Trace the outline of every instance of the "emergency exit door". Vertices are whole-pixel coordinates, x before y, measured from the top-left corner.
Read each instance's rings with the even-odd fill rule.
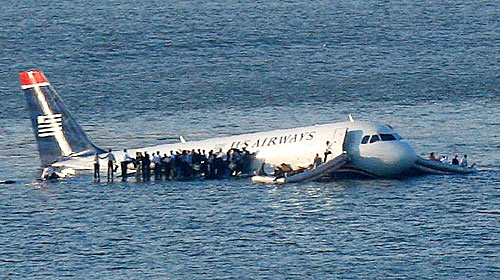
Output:
[[[333,158],[343,153],[345,149],[344,148],[345,141],[347,133],[347,128],[339,128],[334,131],[332,142],[330,150],[332,154]]]

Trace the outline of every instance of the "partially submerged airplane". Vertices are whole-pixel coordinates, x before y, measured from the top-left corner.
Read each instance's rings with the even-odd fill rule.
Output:
[[[349,115],[350,121],[329,124],[216,138],[199,141],[175,143],[142,148],[128,149],[129,153],[142,152],[168,154],[172,151],[192,150],[219,151],[226,151],[232,148],[245,149],[256,155],[255,170],[262,161],[271,168],[285,162],[295,168],[310,165],[317,153],[321,156],[327,151],[331,152],[330,159],[340,163],[334,164],[321,175],[346,172],[372,177],[396,177],[417,171],[427,173],[441,172],[417,155],[413,149],[391,126],[369,121],[356,121]],[[66,108],[61,98],[40,70],[20,72],[21,87],[25,94],[31,121],[37,142],[42,166],[50,166],[88,171],[93,169],[93,156],[96,152],[105,156],[106,151],[93,144]],[[120,158],[124,152],[114,151],[115,156]]]

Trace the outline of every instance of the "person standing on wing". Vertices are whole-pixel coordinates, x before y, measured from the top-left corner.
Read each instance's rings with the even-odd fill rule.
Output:
[[[114,167],[116,160],[116,159],[110,148],[108,151],[108,154],[102,159],[107,158],[108,158],[107,178],[108,183],[109,182],[113,182],[114,176]]]
[[[142,169],[143,181],[150,181],[151,172],[150,167],[151,162],[150,155],[146,152],[145,151],[142,160]]]
[[[100,179],[100,171],[99,156],[97,152],[96,152],[94,156],[94,179],[95,181],[99,181]]]
[[[132,163],[134,161],[128,153],[126,149],[124,149],[124,153],[120,163],[121,165],[122,182],[123,181],[125,181],[127,177],[127,168],[128,164]]]
[[[154,165],[154,170],[155,180],[157,180],[161,179],[161,158],[160,153],[158,150],[155,155],[155,153],[153,153],[152,163],[153,161]]]

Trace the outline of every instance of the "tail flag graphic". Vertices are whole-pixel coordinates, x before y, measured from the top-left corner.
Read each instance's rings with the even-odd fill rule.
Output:
[[[25,95],[32,125],[37,142],[42,166],[46,166],[67,157],[97,152],[104,152],[103,150],[95,146],[88,138],[84,132],[66,108],[60,96],[51,85],[41,70],[34,70],[20,72],[20,77],[21,87]]]
[[[39,137],[47,137],[51,136],[56,137],[56,134],[62,132],[62,114],[53,114],[51,115],[43,116],[39,116],[37,117],[38,127],[38,133]]]

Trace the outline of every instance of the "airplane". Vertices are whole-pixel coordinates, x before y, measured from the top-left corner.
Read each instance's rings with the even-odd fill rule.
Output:
[[[186,141],[181,137],[182,142],[141,148],[127,148],[128,152],[133,155],[137,152],[155,153],[159,151],[161,155],[184,150],[227,151],[231,149],[244,149],[255,154],[256,161],[255,168],[263,162],[268,167],[275,167],[282,163],[290,164],[294,168],[310,165],[317,154],[322,157],[327,150],[331,153],[331,158],[347,155],[347,160],[328,172],[333,173],[344,173],[375,177],[398,177],[411,172],[419,158],[410,144],[401,137],[391,126],[372,121],[356,121],[349,115],[349,121],[335,123],[254,133],[195,141]],[[20,72],[21,87],[26,98],[32,126],[38,146],[42,167],[51,166],[65,168],[72,168],[78,170],[93,170],[94,153],[106,156],[107,152],[97,146],[90,140],[63,103],[61,98],[40,69]],[[125,153],[120,151],[112,151],[118,159]],[[101,164],[102,169],[107,167]]]

